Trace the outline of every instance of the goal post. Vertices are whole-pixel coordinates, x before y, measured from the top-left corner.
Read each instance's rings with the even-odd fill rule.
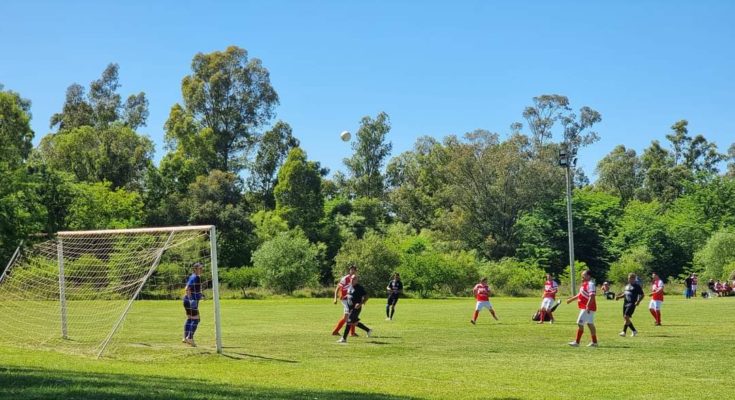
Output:
[[[200,345],[210,343],[221,355],[222,347],[220,302],[215,225],[157,228],[74,231],[58,232],[52,239],[18,248],[0,278],[0,313],[5,321],[0,327],[0,341],[9,340],[11,344],[51,348],[102,355],[113,341],[126,343],[119,336],[137,344],[153,342],[158,346],[180,346],[183,313],[178,302],[142,302],[145,306],[134,307],[138,300],[180,300],[193,263],[202,263],[205,267],[200,280],[212,313],[205,314],[214,326],[212,334],[202,331]],[[166,322],[151,325],[150,320],[156,318]],[[171,312],[181,315],[181,319],[170,317]],[[133,328],[121,328],[129,323]]]

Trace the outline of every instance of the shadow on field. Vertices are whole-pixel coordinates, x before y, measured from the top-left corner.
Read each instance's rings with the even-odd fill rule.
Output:
[[[232,352],[223,352],[222,355],[227,358],[236,360],[253,359],[278,362],[287,363],[298,363],[298,361],[261,356],[252,354]]]
[[[417,399],[412,397],[342,391],[285,389],[251,386],[246,384],[235,386],[227,384],[216,385],[202,380],[165,377],[64,371],[28,368],[0,368],[0,399],[24,400],[29,399],[63,399],[67,400],[86,399],[117,400],[148,399],[158,400],[179,399],[322,399],[366,400]]]

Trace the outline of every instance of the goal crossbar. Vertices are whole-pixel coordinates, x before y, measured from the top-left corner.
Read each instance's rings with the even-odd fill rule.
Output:
[[[108,230],[99,230],[77,231],[60,231],[55,234],[58,237],[89,236],[90,235],[112,235],[126,233],[153,233],[172,232],[195,231],[211,231],[214,227],[214,225],[200,225],[196,226],[163,227],[149,228],[120,229]]]

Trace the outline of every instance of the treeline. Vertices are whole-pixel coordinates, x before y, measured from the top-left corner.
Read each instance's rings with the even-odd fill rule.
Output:
[[[61,110],[50,119],[51,131],[32,147],[31,103],[19,94],[0,88],[0,260],[8,260],[20,240],[62,230],[216,224],[222,279],[231,288],[244,291],[256,287],[284,293],[331,284],[350,262],[357,263],[369,289],[380,293],[392,271],[401,272],[408,290],[420,295],[463,294],[480,275],[489,275],[495,287],[508,294],[522,294],[541,285],[545,270],[568,280],[564,169],[557,165],[562,148],[574,156],[599,138],[592,128],[603,117],[589,106],[574,110],[565,96],[547,94],[534,98],[505,137],[483,130],[442,138],[420,137],[411,150],[391,158],[390,121],[387,113],[363,117],[352,143],[352,156],[344,160],[345,172],[330,172],[306,155],[288,123],[274,118],[279,99],[261,60],[249,58],[246,50],[231,46],[224,51],[195,55],[181,86],[182,103],[172,105],[165,127],[165,156],[154,166],[152,141],[142,132],[148,118],[148,100],[143,92],[121,97],[117,64],[111,64],[87,87],[71,84]],[[665,278],[677,279],[694,270],[706,278],[727,279],[735,270],[735,144],[724,154],[702,135],[690,136],[686,120],[675,122],[665,144],[655,141],[639,155],[622,145],[612,150],[597,166],[598,180],[591,185],[581,169],[574,167],[574,219],[576,260],[593,271],[594,278],[621,281],[628,272],[657,272]]]

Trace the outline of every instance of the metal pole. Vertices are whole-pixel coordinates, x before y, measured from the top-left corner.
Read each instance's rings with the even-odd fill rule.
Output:
[[[214,314],[215,324],[216,348],[218,354],[222,354],[223,350],[222,344],[221,323],[219,290],[218,271],[217,254],[216,229],[213,225],[210,230],[210,251],[212,275],[212,283],[214,307],[215,315]]]
[[[10,271],[10,268],[18,256],[23,245],[24,241],[22,240],[21,240],[18,246],[10,259],[10,260],[3,271],[2,275],[0,275],[0,284],[7,275],[8,271]]]
[[[569,159],[565,168],[566,174],[566,187],[567,207],[568,229],[569,260],[570,265],[571,291],[571,295],[576,295],[576,285],[575,281],[576,277],[575,266],[573,228],[572,203],[572,180],[569,162]]]
[[[62,339],[68,339],[67,310],[66,306],[65,287],[64,259],[63,242],[61,238],[57,238],[57,255],[59,271],[59,289],[60,307],[61,317]]]

